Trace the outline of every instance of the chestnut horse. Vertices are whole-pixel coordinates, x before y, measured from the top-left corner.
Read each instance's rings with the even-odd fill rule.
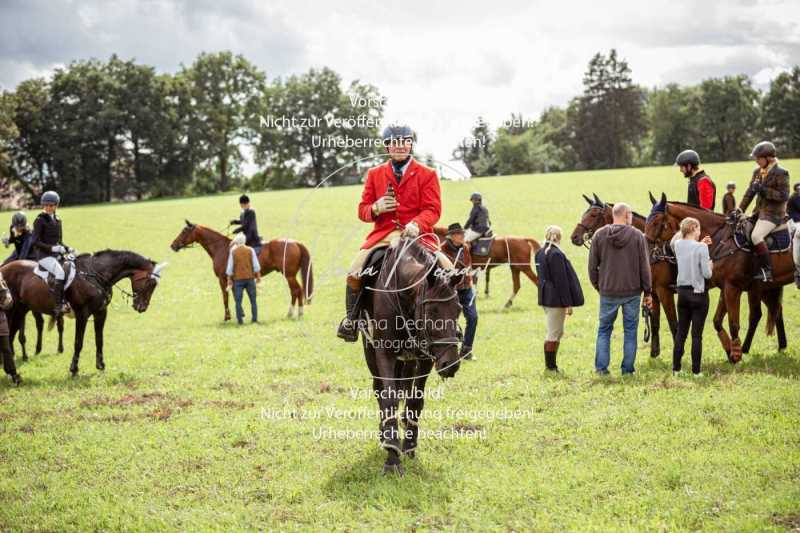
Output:
[[[73,282],[65,292],[65,299],[69,303],[76,320],[74,352],[70,367],[73,376],[77,375],[80,354],[89,317],[93,317],[96,348],[96,368],[101,371],[105,368],[103,351],[104,339],[104,327],[107,316],[107,307],[111,300],[113,286],[124,278],[130,278],[134,298],[132,306],[139,314],[147,310],[151,296],[159,281],[163,264],[159,265],[133,252],[105,250],[92,254],[83,254],[76,257],[74,263],[77,271]],[[28,311],[51,315],[54,305],[52,293],[47,284],[33,272],[37,264],[29,259],[10,263],[0,269],[12,292],[14,302],[10,315],[11,321],[10,328],[12,336],[24,321]]]
[[[673,339],[677,331],[677,317],[674,298],[675,292],[672,287],[676,281],[677,269],[674,260],[670,261],[664,253],[658,253],[656,248],[651,247],[651,259],[650,263],[653,289],[652,296],[653,302],[651,319],[651,357],[658,357],[660,353],[660,311],[664,311]],[[589,246],[593,235],[600,228],[613,222],[612,211],[614,204],[601,201],[597,195],[593,193],[593,200],[583,195],[589,206],[576,226],[571,236],[571,242],[577,246]],[[634,212],[632,225],[644,233],[646,220],[644,216]]]
[[[313,273],[310,255],[306,247],[300,242],[289,239],[276,239],[263,243],[259,258],[262,276],[274,271],[282,272],[289,286],[291,301],[287,314],[287,318],[292,318],[295,305],[297,305],[297,318],[303,317],[303,304],[310,303],[313,296]],[[172,250],[176,252],[195,243],[200,244],[212,259],[214,275],[218,278],[222,294],[224,309],[224,321],[231,320],[227,283],[227,277],[225,273],[231,241],[228,237],[208,227],[185,220],[185,226],[171,244]],[[298,272],[301,272],[301,283],[296,280]]]
[[[737,363],[742,359],[743,347],[739,338],[740,300],[742,292],[749,291],[749,302],[752,309],[753,301],[759,310],[756,320],[760,318],[760,308],[758,301],[763,298],[767,304],[768,312],[767,334],[771,334],[777,324],[779,336],[779,349],[785,348],[785,333],[783,326],[781,303],[782,287],[793,281],[794,265],[790,251],[772,254],[774,281],[766,284],[754,280],[754,257],[752,253],[738,248],[733,239],[734,228],[724,215],[678,202],[668,202],[666,195],[662,193],[661,199],[655,204],[646,224],[645,234],[650,242],[668,242],[678,230],[680,221],[687,217],[693,217],[699,220],[704,234],[710,235],[713,241],[709,251],[714,264],[711,283],[722,290],[721,298],[714,316],[714,326],[731,363]],[[751,313],[748,337],[745,344],[749,348],[754,318]],[[723,317],[728,313],[729,333],[723,328]]]
[[[487,256],[472,255],[473,268],[485,270],[485,295],[489,295],[490,270],[501,265],[508,264],[512,273],[513,287],[512,293],[503,308],[511,308],[514,299],[521,287],[520,274],[524,274],[538,287],[538,278],[531,267],[532,258],[541,247],[540,243],[532,238],[507,236],[505,237],[496,237],[493,241]],[[447,228],[438,226],[434,228],[434,232],[442,241],[446,238]]]

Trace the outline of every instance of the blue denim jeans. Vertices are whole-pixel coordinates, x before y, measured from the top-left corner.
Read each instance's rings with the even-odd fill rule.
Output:
[[[256,285],[254,278],[249,280],[235,280],[233,284],[233,291],[235,302],[236,316],[239,323],[243,323],[244,313],[242,305],[243,295],[243,291],[246,291],[251,305],[251,315],[253,323],[257,321]]]
[[[637,334],[639,318],[640,300],[640,295],[625,297],[611,297],[600,295],[599,322],[596,344],[595,367],[598,372],[607,372],[610,361],[610,341],[619,308],[622,307],[624,333],[623,356],[621,367],[622,374],[633,373],[637,347]]]
[[[472,348],[477,327],[478,317],[476,303],[475,292],[473,288],[468,289],[460,289],[457,291],[459,300],[462,307],[462,311],[466,320],[466,328],[462,345]]]

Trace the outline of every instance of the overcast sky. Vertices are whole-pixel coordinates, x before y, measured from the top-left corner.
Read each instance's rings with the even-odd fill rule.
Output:
[[[242,54],[266,72],[269,79],[322,66],[332,67],[346,82],[356,79],[376,85],[387,99],[386,120],[409,122],[419,133],[419,149],[445,160],[479,115],[494,125],[514,111],[535,118],[548,105],[562,105],[581,91],[582,74],[593,53],[614,47],[629,61],[635,82],[648,87],[672,82],[692,83],[707,77],[745,73],[762,88],[778,73],[800,62],[800,0],[695,2],[639,0],[612,2],[530,1],[429,1],[377,2],[341,0],[326,3],[301,0],[142,0],[136,1],[0,0],[0,87],[7,89],[30,77],[44,75],[74,59],[107,58],[113,53],[172,72],[191,62],[202,51],[230,50]]]

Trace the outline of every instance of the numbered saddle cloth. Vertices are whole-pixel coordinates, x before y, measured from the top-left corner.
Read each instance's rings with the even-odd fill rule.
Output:
[[[495,238],[494,235],[490,235],[479,238],[472,242],[470,250],[471,255],[476,256],[485,256],[489,255],[492,244]]]
[[[75,278],[76,272],[74,262],[70,261],[64,261],[62,264],[65,274],[65,290],[70,287]],[[48,271],[43,268],[38,263],[33,272],[50,286],[55,279],[54,276]]]

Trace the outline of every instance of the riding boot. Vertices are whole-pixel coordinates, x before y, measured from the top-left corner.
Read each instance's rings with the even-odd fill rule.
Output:
[[[52,290],[54,300],[53,317],[58,318],[62,316],[64,312],[65,305],[64,300],[64,294],[65,280],[54,280]]]
[[[559,344],[559,341],[546,341],[544,345],[544,351],[546,368],[548,371],[559,372],[556,362],[556,358]]]
[[[361,293],[360,280],[356,281],[352,278],[348,278],[348,282],[346,288],[346,297],[345,301],[346,307],[346,315],[339,325],[337,332],[337,336],[348,342],[356,342],[358,335],[357,319],[360,312],[359,306]]]
[[[757,280],[765,282],[769,282],[773,281],[773,277],[771,265],[771,259],[767,245],[763,241],[755,247],[755,250],[759,264],[759,270],[754,277]]]
[[[461,358],[464,360],[473,361],[477,360],[477,359],[472,352],[472,346],[462,345],[459,356]]]

